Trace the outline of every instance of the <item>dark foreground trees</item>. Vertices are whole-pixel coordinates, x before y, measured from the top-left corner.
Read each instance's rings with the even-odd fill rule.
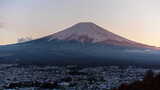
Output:
[[[119,88],[115,89],[112,90],[160,90],[160,74],[156,75],[152,72],[154,71],[152,71],[151,70],[147,72],[143,80],[141,81],[135,81],[134,83],[128,84],[122,84]]]

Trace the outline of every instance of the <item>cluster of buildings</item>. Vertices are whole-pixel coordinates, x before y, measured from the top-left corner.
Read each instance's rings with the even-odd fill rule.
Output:
[[[135,81],[136,80],[142,80],[144,76],[146,71],[148,70],[147,68],[143,68],[132,66],[125,67],[115,66],[109,66],[89,67],[81,67],[72,65],[68,66],[44,66],[30,65],[26,65],[6,64],[2,64],[4,65],[0,65],[0,89],[9,90],[18,90],[15,88],[22,88],[22,90],[41,90],[40,88],[44,88],[42,90],[110,90],[113,88],[117,87],[123,83],[130,83]],[[29,89],[24,89],[26,88],[31,88]]]

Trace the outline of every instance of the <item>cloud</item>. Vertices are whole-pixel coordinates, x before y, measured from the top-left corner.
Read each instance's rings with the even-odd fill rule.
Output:
[[[2,22],[1,24],[0,22],[0,28],[4,27],[3,26]]]
[[[4,26],[4,17],[0,15],[0,28],[3,28]]]
[[[152,54],[160,54],[160,51],[157,51],[148,49],[142,50],[134,49],[132,50],[125,50],[125,52],[134,53],[139,53]]]
[[[4,27],[4,23],[0,22],[0,28],[3,28]]]
[[[139,53],[151,53],[153,51],[146,49],[148,50],[140,50],[134,49],[132,50],[126,50],[126,52]]]
[[[33,39],[30,37],[21,37],[23,38],[18,38],[17,42],[20,43],[30,41]]]

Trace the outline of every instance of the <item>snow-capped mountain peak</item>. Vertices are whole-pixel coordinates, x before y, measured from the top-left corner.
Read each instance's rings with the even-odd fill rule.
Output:
[[[49,41],[52,41],[53,39],[64,40],[74,40],[79,41],[83,43],[83,42],[96,43],[100,43],[113,45],[130,46],[136,47],[149,48],[157,48],[152,46],[151,46],[135,42],[131,40],[129,40],[125,38],[115,34],[95,24],[91,22],[82,22],[77,24],[76,24],[62,31],[56,33],[49,36]]]
[[[50,40],[54,39],[65,40],[77,40],[83,42],[91,42],[93,43],[104,42],[108,40],[115,40],[121,42],[121,41],[130,42],[130,41],[117,35],[113,34],[113,33],[106,30],[93,23],[89,22],[83,22],[79,23],[75,25],[71,26],[73,27],[68,28],[63,31],[56,33],[50,36],[51,37]]]

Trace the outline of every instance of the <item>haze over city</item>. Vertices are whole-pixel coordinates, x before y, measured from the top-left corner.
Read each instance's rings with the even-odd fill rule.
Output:
[[[93,22],[99,25],[112,32],[132,40],[142,43],[160,47],[160,40],[159,36],[160,32],[160,14],[159,5],[160,1],[158,0],[118,0],[120,1],[114,0],[69,0],[71,1],[65,0],[11,0],[0,0],[0,44],[2,45],[7,44],[16,43],[18,38],[25,37],[30,37],[37,38],[45,36],[62,30],[68,27],[79,22]]]

